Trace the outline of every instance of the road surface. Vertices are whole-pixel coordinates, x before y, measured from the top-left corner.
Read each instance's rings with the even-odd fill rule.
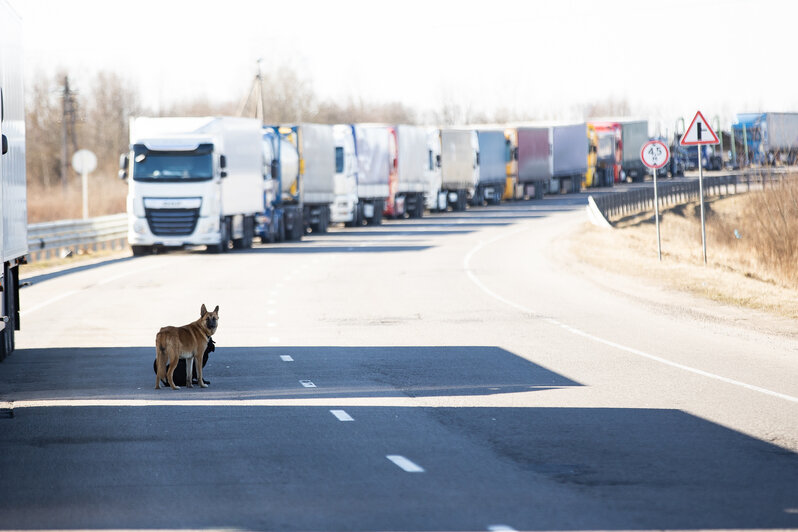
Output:
[[[755,321],[721,319],[691,309],[688,296],[665,295],[617,277],[586,270],[568,258],[566,238],[586,220],[582,194],[439,215],[308,237],[303,241],[217,255],[193,251],[110,261],[61,274],[39,275],[22,293],[22,330],[17,337],[19,350],[0,364],[0,529],[157,529],[224,528],[267,530],[449,530],[798,528],[798,345],[795,334],[766,332]],[[208,389],[154,390],[154,335],[161,326],[193,322],[202,304],[221,307],[216,349],[205,368]]]

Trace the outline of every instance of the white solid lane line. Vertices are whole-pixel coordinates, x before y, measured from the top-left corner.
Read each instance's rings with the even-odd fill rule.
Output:
[[[346,421],[354,421],[354,420],[346,411],[342,410],[330,410],[330,411],[338,420],[343,422]]]
[[[387,455],[386,458],[405,471],[411,473],[422,472],[426,471],[424,469],[403,456],[399,455]]]
[[[554,318],[542,318],[547,322],[560,327],[571,333],[614,348],[676,368],[705,377],[788,401],[798,403],[798,397],[792,396],[725,377],[671,361],[661,357],[599,337],[568,325]],[[512,236],[528,229],[524,228],[503,234],[484,242],[482,241],[468,252],[464,258],[463,265],[465,271],[470,280],[479,288],[488,295],[499,301],[524,313],[532,315],[535,313],[531,309],[503,297],[491,290],[480,281],[470,268],[470,261],[475,254],[485,247],[505,238]]]

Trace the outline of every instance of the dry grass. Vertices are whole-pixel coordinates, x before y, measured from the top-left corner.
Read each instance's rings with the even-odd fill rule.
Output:
[[[28,204],[28,223],[35,223],[69,219],[78,219],[82,217],[82,190],[79,178],[73,180],[65,190],[59,185],[47,187],[42,185],[29,183],[27,192]],[[127,192],[127,183],[113,177],[93,176],[89,175],[89,189],[88,208],[90,217],[121,213],[126,211],[125,199]]]
[[[662,263],[657,260],[656,233],[653,211],[620,221],[613,231],[586,225],[583,232],[575,238],[573,251],[581,262],[617,273],[630,274],[665,287],[695,294],[738,307],[759,310],[789,318],[798,318],[798,184],[795,180],[770,189],[706,202],[708,264],[704,267],[701,243],[700,210],[698,202],[670,208],[661,215]]]

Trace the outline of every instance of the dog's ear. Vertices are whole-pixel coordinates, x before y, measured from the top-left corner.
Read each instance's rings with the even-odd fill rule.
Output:
[[[219,309],[219,305],[217,305],[214,310],[214,314],[218,314]]]
[[[206,306],[203,304],[202,304],[200,313],[200,317],[203,317],[207,312]]]

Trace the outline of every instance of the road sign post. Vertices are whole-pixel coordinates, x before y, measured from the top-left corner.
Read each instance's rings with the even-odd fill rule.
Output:
[[[657,169],[664,167],[667,163],[669,159],[669,151],[666,145],[662,142],[658,140],[654,140],[645,143],[641,150],[641,158],[644,164],[653,170],[654,190],[655,222],[656,226],[658,258],[661,262],[661,242],[659,216],[658,191],[657,182]]]
[[[719,139],[706,120],[700,111],[698,110],[689,127],[680,140],[681,146],[697,146],[698,152],[699,184],[701,226],[703,257],[704,264],[707,264],[706,238],[705,219],[703,184],[703,176],[702,151],[701,146],[719,144]]]
[[[95,170],[97,165],[97,159],[93,152],[85,149],[81,149],[74,153],[72,160],[72,165],[74,170],[82,175],[82,215],[83,219],[88,219],[88,174]]]

